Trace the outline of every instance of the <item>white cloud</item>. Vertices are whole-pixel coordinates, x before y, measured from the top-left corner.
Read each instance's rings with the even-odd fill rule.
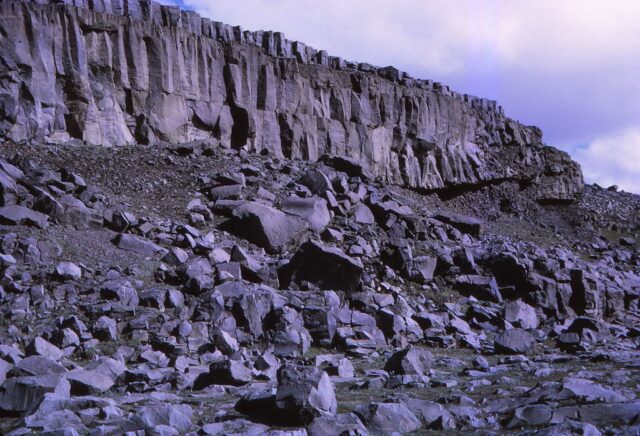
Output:
[[[606,137],[608,133],[640,128],[640,5],[638,0],[617,0],[609,2],[598,0],[404,0],[396,2],[375,0],[181,0],[183,5],[215,20],[253,30],[263,29],[283,31],[290,39],[299,40],[337,56],[382,66],[393,65],[417,77],[437,80],[449,85],[455,90],[498,100],[509,116],[542,128],[547,142],[573,152],[579,144],[596,143],[595,138]],[[622,150],[633,145],[616,142],[611,150]]]
[[[604,187],[615,184],[629,192],[640,193],[640,128],[635,128],[597,139],[586,146],[575,151],[575,157],[581,164],[587,182],[594,182]]]

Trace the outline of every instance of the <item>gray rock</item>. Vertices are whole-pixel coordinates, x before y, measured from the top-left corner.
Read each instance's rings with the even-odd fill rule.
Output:
[[[137,291],[133,287],[130,282],[123,280],[112,280],[103,283],[100,293],[101,297],[107,300],[115,300],[126,306],[137,307],[139,303],[139,299]]]
[[[307,226],[302,220],[288,215],[271,207],[258,203],[246,202],[233,210],[231,219],[225,223],[222,228],[261,247],[271,253],[279,253],[283,252],[293,245],[297,244],[306,234]]]
[[[287,364],[278,371],[278,381],[279,385],[276,394],[276,410],[285,420],[292,424],[309,424],[315,418],[321,416],[330,416],[335,415],[337,408],[337,403],[333,387],[328,375],[317,367],[304,367]]]
[[[57,265],[55,269],[56,275],[61,278],[67,280],[75,280],[80,279],[82,275],[82,271],[79,266],[73,263],[69,262],[64,262]]]
[[[51,375],[18,377],[7,379],[0,389],[0,411],[10,414],[17,414],[33,412],[40,404],[48,392],[67,397],[70,395],[70,385],[66,378],[60,374],[49,374]]]
[[[106,341],[115,341],[118,337],[118,331],[116,321],[106,316],[101,316],[95,323],[93,327],[93,333],[98,339]]]
[[[157,426],[164,425],[172,427],[183,434],[190,430],[192,426],[192,421],[193,411],[191,407],[185,404],[154,404],[140,408],[136,416],[136,420],[146,428],[151,429]]]
[[[209,372],[201,375],[196,382],[196,388],[203,388],[213,384],[239,386],[245,385],[252,381],[253,377],[251,369],[247,367],[245,362],[237,360],[222,360],[224,361],[213,362],[209,368]]]
[[[66,372],[66,369],[58,363],[50,358],[39,355],[35,355],[26,357],[18,362],[15,367],[24,375],[34,376],[52,374],[61,374]]]
[[[418,419],[405,405],[397,403],[373,403],[362,404],[356,408],[354,412],[362,419],[371,433],[376,434],[408,433],[419,429],[423,426]]]
[[[288,286],[292,281],[299,284],[305,281],[310,282],[322,289],[332,290],[355,291],[361,286],[361,278],[363,270],[362,263],[357,259],[349,257],[340,249],[333,247],[328,247],[318,242],[312,241],[306,241],[296,252],[289,263],[279,270],[280,283],[284,286]]]
[[[94,395],[103,393],[109,390],[114,385],[114,381],[109,377],[99,372],[90,370],[79,369],[64,373],[65,378],[69,381],[71,388],[71,394],[80,396],[87,395]]]
[[[237,420],[226,421],[217,423],[205,424],[202,428],[202,432],[206,435],[210,435],[215,436],[224,434],[227,435],[236,435],[259,436],[268,433],[269,427],[265,425],[253,422],[243,419],[235,419]]]
[[[282,210],[292,215],[298,216],[306,221],[310,229],[316,232],[321,232],[329,223],[331,219],[326,200],[317,197],[303,198],[292,196],[285,199],[282,204]]]
[[[507,330],[497,335],[495,339],[495,352],[503,354],[524,354],[530,351],[534,346],[536,342],[534,337],[524,329],[516,328],[514,329]]]
[[[322,416],[315,418],[311,424],[306,428],[310,436],[340,435],[349,434],[364,436],[369,434],[366,428],[358,417],[358,416],[352,413],[346,413],[333,416]]]
[[[25,349],[27,355],[37,355],[48,358],[53,361],[57,361],[61,359],[64,353],[57,347],[44,339],[40,337],[36,337]]]
[[[304,174],[297,182],[302,185],[307,187],[312,194],[320,196],[324,195],[328,191],[332,190],[331,183],[328,177],[321,170],[317,169],[311,169]]]
[[[14,366],[11,364],[2,359],[0,359],[0,386],[3,384],[6,379],[6,376],[9,371],[11,371]]]
[[[23,206],[15,205],[0,207],[0,224],[15,225],[23,225],[35,227],[44,229],[48,227],[48,217],[41,213],[34,211]]]
[[[175,248],[170,249],[162,260],[170,265],[179,265],[184,263],[189,259],[189,254],[184,250],[178,247],[173,247]]]
[[[165,252],[166,250],[150,241],[141,238],[130,234],[122,233],[115,236],[114,242],[118,248],[145,256],[151,256],[159,252]]]
[[[366,205],[362,203],[358,203],[353,209],[352,214],[353,220],[359,224],[370,225],[375,223],[375,217],[371,211]]]
[[[496,281],[493,276],[467,275],[456,277],[455,286],[460,292],[466,295],[471,295],[481,300],[485,300],[497,302],[502,302],[502,298]]]
[[[384,369],[391,374],[408,375],[423,375],[428,372],[432,364],[432,356],[430,352],[423,349],[412,347],[408,347],[404,349],[396,352],[387,360]]]
[[[538,318],[534,308],[520,300],[507,302],[504,309],[504,319],[510,323],[525,329],[536,329],[538,326]]]
[[[477,237],[481,236],[483,229],[483,222],[477,218],[448,212],[440,212],[434,216],[435,219],[450,225],[464,233],[467,233],[473,236]]]

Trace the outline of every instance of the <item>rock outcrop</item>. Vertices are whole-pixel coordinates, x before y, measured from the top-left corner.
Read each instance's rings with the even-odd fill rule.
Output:
[[[314,161],[327,154],[349,158],[361,165],[369,177],[421,190],[466,189],[507,181],[517,181],[541,202],[572,201],[582,189],[582,172],[569,156],[542,143],[541,131],[509,119],[493,101],[456,93],[436,82],[416,80],[392,67],[381,68],[348,62],[300,43],[287,40],[278,32],[251,32],[212,21],[190,12],[144,0],[68,0],[57,2],[4,0],[0,5],[0,134],[14,141],[80,142],[108,146],[138,143],[207,141],[258,152],[266,149],[276,156]]]

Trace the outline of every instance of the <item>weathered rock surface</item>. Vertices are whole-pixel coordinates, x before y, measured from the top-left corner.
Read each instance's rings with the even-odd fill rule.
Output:
[[[279,384],[275,399],[276,412],[287,421],[293,423],[309,424],[315,417],[336,415],[337,403],[333,387],[328,375],[323,371],[314,367],[298,367],[291,365],[286,365],[279,370],[278,375]]]
[[[14,141],[32,139],[59,142],[77,140],[106,146],[163,141],[179,144],[195,140],[218,141],[236,148],[245,146],[257,152],[266,149],[278,156],[315,161],[325,154],[354,159],[371,176],[388,182],[424,189],[463,187],[512,180],[532,183],[532,195],[540,201],[572,200],[582,187],[581,169],[565,154],[542,144],[540,130],[506,118],[495,102],[456,93],[436,82],[415,80],[391,67],[381,68],[347,62],[297,42],[288,41],[278,32],[246,32],[179,9],[143,0],[131,0],[125,3],[106,1],[47,4],[11,0],[0,3],[2,21],[2,75],[8,77],[1,90],[1,132]]]
[[[252,33],[204,20],[192,13],[143,1],[5,2],[0,8],[0,172],[0,434],[392,434],[400,432],[587,434],[637,434],[640,411],[638,398],[640,349],[640,196],[587,184],[576,202],[570,203],[572,164],[539,144],[539,132],[508,120],[488,102],[458,95],[439,85],[413,80],[398,71],[344,62],[270,32]],[[122,147],[83,146],[78,139],[112,145],[127,131],[139,144]]]
[[[233,217],[225,223],[224,228],[235,234],[248,240],[272,253],[278,253],[286,250],[304,237],[307,227],[306,223],[299,219],[288,215],[272,207],[257,203],[247,202],[233,210]]]

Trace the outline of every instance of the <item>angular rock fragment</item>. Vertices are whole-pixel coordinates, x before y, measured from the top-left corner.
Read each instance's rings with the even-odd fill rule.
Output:
[[[533,307],[519,300],[515,301],[505,303],[504,316],[505,320],[517,326],[527,329],[536,329],[539,323],[537,315]]]
[[[423,349],[412,347],[408,347],[404,349],[396,352],[387,360],[384,369],[391,374],[410,375],[423,375],[431,369],[432,360],[432,356],[430,352]]]
[[[321,232],[329,223],[331,219],[326,200],[317,197],[303,198],[292,196],[284,200],[281,207],[284,212],[300,217],[306,221],[310,229],[316,232]]]
[[[333,416],[322,416],[315,418],[311,424],[307,428],[309,436],[340,435],[346,434],[367,435],[368,431],[358,416],[353,413],[346,413]]]
[[[497,335],[495,339],[495,352],[502,354],[524,354],[530,351],[536,343],[535,338],[530,333],[523,329],[519,328],[507,330]]]
[[[494,277],[490,276],[468,275],[456,277],[455,285],[458,290],[466,295],[471,295],[479,299],[497,302],[502,302],[502,297],[496,281]]]
[[[120,233],[114,238],[114,242],[117,247],[124,250],[129,251],[145,256],[151,256],[159,252],[163,252],[167,250],[149,241],[130,234]]]
[[[333,247],[328,247],[318,242],[310,240],[303,244],[294,255],[289,263],[279,270],[280,281],[283,286],[287,286],[292,282],[299,284],[305,281],[312,283],[322,289],[332,290],[355,291],[361,286],[361,278],[363,271],[362,263],[357,259],[349,257],[340,249]]]
[[[481,236],[484,225],[482,221],[477,218],[449,212],[440,212],[434,216],[435,219],[444,223],[448,224],[464,233],[477,237]]]
[[[23,225],[35,227],[43,229],[48,227],[48,217],[41,213],[34,211],[23,206],[15,205],[0,207],[0,224],[15,225]]]
[[[70,385],[66,378],[61,374],[51,374],[49,375],[8,378],[0,389],[0,411],[8,414],[15,415],[33,412],[39,405],[45,397],[48,392],[67,397],[70,395]]]
[[[114,381],[107,376],[99,372],[95,371],[79,369],[67,372],[64,375],[70,384],[70,391],[72,395],[93,395],[100,394],[110,389],[114,385]]]
[[[80,267],[73,263],[69,262],[64,262],[57,265],[55,269],[56,275],[61,278],[67,280],[72,280],[81,278],[82,274]]]
[[[183,404],[168,404],[154,404],[140,408],[135,418],[145,428],[151,430],[158,426],[167,426],[174,429],[183,434],[190,430],[192,423],[193,410],[189,405]]]
[[[305,367],[290,365],[285,365],[278,372],[278,387],[276,395],[276,410],[285,420],[294,425],[309,424],[315,417],[336,415],[337,403],[333,387],[328,375],[323,371],[314,367]]]
[[[405,405],[396,403],[371,403],[367,404],[363,404],[357,407],[354,412],[361,418],[371,433],[378,434],[391,434],[395,432],[404,433],[412,432],[419,429],[422,425],[418,419]]]
[[[228,231],[257,245],[272,253],[279,253],[283,252],[300,241],[306,233],[307,225],[299,219],[288,215],[269,206],[253,202],[246,202],[233,210],[231,219],[224,223],[223,229]]]

